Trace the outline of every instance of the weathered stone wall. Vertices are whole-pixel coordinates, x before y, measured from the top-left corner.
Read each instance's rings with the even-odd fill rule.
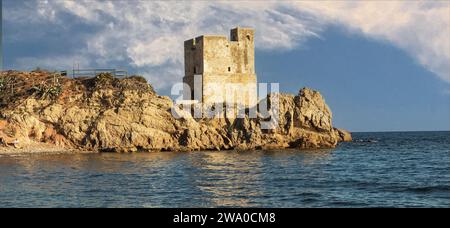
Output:
[[[192,76],[195,74],[199,74],[204,71],[203,70],[203,37],[196,37],[198,38],[191,39],[184,42],[185,66],[185,76]]]
[[[257,101],[257,95],[256,74],[248,74],[236,73],[231,77],[225,74],[204,73],[203,76],[203,103],[212,103],[216,102],[223,103],[235,103],[242,104],[246,106],[252,106],[256,105]]]
[[[230,34],[231,42],[231,52],[232,58],[236,65],[236,72],[240,73],[244,73],[255,74],[254,59],[254,30],[249,28],[236,28],[231,30]]]
[[[191,87],[191,91],[186,93],[191,95],[194,88],[194,75],[202,75],[203,79],[202,89],[202,103],[226,102],[239,103],[249,106],[256,104],[256,77],[254,63],[254,30],[246,28],[236,28],[230,31],[230,41],[224,36],[202,36],[189,40],[185,41],[185,75],[183,82],[187,84]],[[225,96],[226,88],[233,88],[236,92],[231,95]],[[190,96],[185,99],[193,99]]]

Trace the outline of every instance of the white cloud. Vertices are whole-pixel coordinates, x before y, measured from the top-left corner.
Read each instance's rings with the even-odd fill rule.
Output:
[[[156,88],[167,88],[173,82],[179,81],[183,75],[183,41],[201,34],[229,34],[229,29],[238,25],[255,27],[257,32],[256,48],[270,50],[285,50],[295,48],[311,37],[318,37],[329,24],[339,24],[354,32],[375,39],[389,42],[408,53],[421,64],[446,82],[450,82],[449,11],[449,2],[410,2],[340,1],[331,2],[323,1],[318,2],[296,1],[291,2],[253,1],[210,2],[204,1],[161,2],[147,1],[40,1],[37,10],[33,7],[4,13],[7,20],[16,20],[15,23],[49,23],[58,26],[64,26],[75,21],[65,21],[57,15],[69,14],[86,24],[97,26],[97,30],[89,33],[82,51],[89,58],[88,62],[103,64],[119,61],[127,61],[147,76]]]
[[[312,2],[296,2],[295,5],[298,9],[303,9],[315,15],[320,15],[327,18],[326,20],[344,25],[356,32],[362,33],[367,36],[376,39],[384,40],[392,43],[407,52],[419,62],[443,80],[450,83],[450,2],[446,1],[396,1],[380,2],[372,1],[350,2],[338,1],[340,2],[324,2],[320,4],[312,4]]]

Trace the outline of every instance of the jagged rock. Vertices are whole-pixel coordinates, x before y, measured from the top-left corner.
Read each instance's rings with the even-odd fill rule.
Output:
[[[114,79],[106,75],[92,79],[61,79],[62,92],[59,96],[42,98],[26,92],[13,97],[2,98],[11,102],[0,107],[0,115],[5,119],[0,121],[0,141],[4,142],[16,137],[23,143],[46,143],[64,148],[84,150],[127,152],[161,150],[214,150],[237,149],[237,150],[287,148],[331,148],[336,146],[337,142],[351,140],[351,135],[347,131],[332,128],[332,114],[319,92],[306,88],[300,90],[298,95],[282,94],[271,94],[259,104],[261,110],[266,101],[268,106],[275,105],[275,97],[279,97],[278,121],[272,123],[277,128],[273,130],[263,130],[262,125],[268,120],[263,111],[258,113],[256,118],[251,118],[247,115],[243,118],[236,118],[226,111],[217,114],[218,118],[209,119],[205,118],[197,119],[192,117],[190,112],[175,106],[170,98],[157,95],[149,85],[141,78]],[[45,73],[6,72],[22,78],[45,77]],[[14,134],[7,132],[14,128]],[[172,116],[172,106],[174,111]]]
[[[332,117],[332,114],[328,106],[325,102],[321,94],[317,91],[312,90],[308,88],[303,88],[305,89],[300,90],[299,95],[295,97],[296,107],[300,110],[297,110],[295,118],[295,126],[319,131],[332,131],[332,125],[331,121]]]
[[[350,132],[343,129],[335,128],[334,128],[336,136],[340,142],[351,142],[352,140],[352,136]]]

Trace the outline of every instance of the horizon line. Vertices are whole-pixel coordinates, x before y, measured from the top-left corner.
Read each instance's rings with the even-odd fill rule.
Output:
[[[352,133],[396,133],[409,132],[413,133],[411,132],[450,132],[450,129],[446,130],[393,130],[375,131],[349,131]]]

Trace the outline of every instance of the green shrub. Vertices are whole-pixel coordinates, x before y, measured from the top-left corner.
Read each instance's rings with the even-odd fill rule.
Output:
[[[6,87],[6,83],[4,78],[0,78],[0,91],[1,91]]]
[[[100,73],[96,75],[95,80],[98,81],[109,81],[114,79],[114,76],[110,73]]]
[[[5,77],[1,77],[0,80],[0,90],[5,89],[7,88],[8,84],[12,83],[14,81],[13,78],[14,77],[6,76]]]
[[[142,76],[138,75],[133,75],[127,78],[130,78],[128,79],[134,80],[141,83],[148,83],[146,79]]]
[[[117,81],[117,79],[110,73],[98,73],[94,79],[94,84],[95,88],[102,88],[113,87],[116,85]]]
[[[43,84],[39,84],[41,85],[33,86],[32,89],[31,88],[33,94],[34,94],[41,99],[48,99],[46,98],[54,99],[58,97],[62,92],[62,88],[61,85],[47,86],[49,85]]]

